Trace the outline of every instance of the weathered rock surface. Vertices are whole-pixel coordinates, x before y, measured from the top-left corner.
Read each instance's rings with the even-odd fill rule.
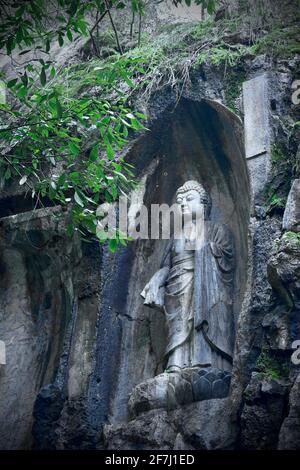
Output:
[[[299,374],[291,390],[289,397],[288,409],[289,409],[287,417],[284,420],[282,426],[280,430],[279,438],[278,449],[295,450],[300,450],[300,376]]]
[[[290,190],[285,209],[283,219],[282,225],[284,230],[289,231],[296,232],[300,232],[300,179],[295,179],[292,184],[291,190]]]
[[[245,404],[241,416],[241,436],[240,440],[242,448],[251,449],[277,449],[278,436],[285,412],[286,402],[286,397],[288,396],[289,384],[284,382],[267,378],[258,373],[252,373],[251,379],[244,393]]]
[[[0,341],[0,366],[4,366],[6,363],[6,350],[5,343],[4,341]]]
[[[99,274],[99,259],[90,247],[84,247],[84,258],[79,240],[65,237],[65,214],[58,206],[26,212],[1,219],[0,264],[1,275],[0,300],[0,336],[6,347],[6,364],[0,367],[0,394],[5,397],[5,405],[0,408],[0,448],[7,449],[32,447],[34,434],[35,447],[48,448],[56,448],[58,438],[55,432],[67,395],[71,398],[81,395],[91,371],[90,359],[94,344],[96,314],[98,306]],[[75,340],[76,347],[71,346]]]
[[[6,364],[0,372],[0,393],[6,405],[0,408],[0,448],[27,447],[31,445],[31,428],[33,421],[33,409],[36,396],[43,383],[52,382],[56,370],[59,366],[59,358],[66,336],[67,328],[74,311],[73,284],[72,280],[74,268],[79,262],[81,254],[80,245],[73,240],[65,238],[64,214],[56,207],[16,215],[1,219],[0,264],[1,268],[0,307],[0,336],[6,345]],[[66,362],[61,361],[62,374]]]
[[[300,306],[300,242],[296,234],[291,233],[287,233],[283,235],[282,239],[275,244],[275,249],[268,263],[268,278],[271,285],[281,298],[284,303],[289,307],[299,310]]]
[[[41,212],[13,215],[33,208],[22,202],[24,189],[18,185],[2,196],[3,213],[13,216],[2,221],[1,232],[0,272],[1,276],[0,337],[6,344],[6,365],[0,366],[0,448],[48,448],[71,449],[89,448],[128,449],[248,449],[299,448],[299,380],[289,389],[299,371],[296,367],[290,367],[288,381],[272,380],[253,373],[262,346],[280,353],[289,361],[291,341],[300,338],[299,303],[299,223],[297,195],[299,191],[299,170],[289,198],[284,218],[284,229],[291,233],[282,236],[282,215],[280,211],[266,215],[267,200],[263,197],[253,209],[248,238],[249,194],[248,176],[244,159],[241,121],[224,107],[229,89],[235,97],[234,103],[242,115],[242,101],[238,89],[242,83],[224,79],[233,73],[247,81],[269,71],[270,102],[266,99],[270,140],[280,143],[287,153],[295,150],[290,128],[299,118],[299,107],[291,104],[291,85],[299,69],[299,57],[285,59],[248,55],[236,68],[228,65],[226,71],[207,62],[192,70],[179,104],[173,90],[165,89],[153,96],[148,107],[150,133],[131,145],[128,159],[136,165],[138,175],[145,174],[143,199],[147,204],[169,202],[175,186],[197,169],[199,175],[213,187],[213,198],[219,202],[220,211],[214,217],[222,216],[233,226],[237,239],[240,266],[236,308],[237,337],[230,394],[229,398],[210,399],[181,405],[194,394],[188,381],[178,395],[179,406],[174,409],[150,409],[162,404],[163,398],[153,402],[151,396],[164,397],[165,382],[157,389],[154,377],[162,373],[165,334],[162,314],[151,312],[140,304],[139,292],[160,258],[163,248],[157,242],[133,243],[113,256],[102,246],[100,256],[98,247],[80,248],[78,241],[65,239],[65,226],[54,217],[57,209],[50,208]],[[140,389],[140,408],[134,411],[134,419],[128,422],[127,403],[132,388],[148,380],[152,383],[154,392]],[[291,1],[278,2],[253,20],[258,28],[265,24],[267,14],[277,15],[282,9],[289,22],[295,8]],[[249,36],[244,32],[231,37],[233,45],[249,44]],[[60,64],[73,62],[70,51],[61,55]],[[279,193],[286,183],[279,175],[275,180]],[[251,175],[261,181],[258,167]],[[146,31],[153,31],[155,19]],[[251,9],[258,3],[251,0]]]
[[[231,449],[236,438],[236,430],[230,420],[230,413],[231,407],[229,399],[212,399],[206,401],[185,405],[176,410],[171,411],[161,410],[152,410],[144,413],[134,420],[125,425],[104,425],[104,438],[105,448],[110,449],[145,449],[149,450],[160,449],[164,450],[197,449],[205,450],[216,449]]]

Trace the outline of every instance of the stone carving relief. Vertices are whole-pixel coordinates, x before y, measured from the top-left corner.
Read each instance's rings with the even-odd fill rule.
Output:
[[[220,398],[228,395],[233,356],[234,338],[233,304],[234,258],[234,245],[232,235],[226,226],[213,222],[210,218],[212,202],[209,194],[201,184],[190,179],[176,191],[176,205],[182,217],[181,234],[172,237],[168,244],[159,269],[148,282],[141,294],[147,306],[163,310],[167,328],[167,343],[165,351],[166,372],[135,387],[130,399],[131,412],[138,413],[145,405],[147,409],[154,407],[167,407],[210,398]]]

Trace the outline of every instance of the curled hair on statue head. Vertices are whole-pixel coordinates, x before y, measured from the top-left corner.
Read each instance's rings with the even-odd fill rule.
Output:
[[[201,202],[204,206],[204,220],[208,220],[210,216],[212,203],[211,198],[209,194],[206,190],[203,185],[198,182],[194,180],[189,180],[176,190],[176,197],[180,194],[186,193],[187,192],[191,190],[193,190],[197,191],[200,195],[200,200]]]

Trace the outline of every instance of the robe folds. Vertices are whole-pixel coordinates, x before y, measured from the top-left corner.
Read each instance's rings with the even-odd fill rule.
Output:
[[[170,240],[161,266],[169,266],[169,274],[165,284],[164,303],[164,308],[168,334],[167,343],[165,354],[168,359],[168,367],[175,366],[185,367],[198,366],[211,366],[230,371],[232,362],[234,342],[233,293],[234,269],[235,265],[233,241],[231,234],[225,225],[220,225],[206,221],[204,228],[205,232],[202,246],[194,250],[188,249],[176,254],[174,247],[174,240]]]

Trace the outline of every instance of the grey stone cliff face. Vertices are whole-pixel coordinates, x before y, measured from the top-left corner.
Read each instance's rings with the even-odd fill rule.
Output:
[[[84,245],[75,237],[69,240],[65,235],[65,213],[58,206],[35,211],[20,205],[19,213],[15,215],[20,188],[5,188],[1,195],[0,244],[0,340],[5,342],[5,364],[0,362],[0,449],[179,449],[300,449],[300,366],[291,362],[292,343],[300,337],[299,165],[295,172],[281,174],[281,162],[272,162],[274,145],[280,146],[284,167],[289,167],[289,155],[297,152],[300,131],[289,125],[299,119],[299,107],[291,103],[291,86],[300,64],[299,55],[289,61],[258,56],[254,58],[245,57],[239,66],[246,83],[258,78],[265,88],[262,126],[266,126],[268,141],[264,148],[252,149],[252,139],[245,150],[243,137],[245,121],[253,123],[253,115],[242,121],[225,107],[224,72],[218,68],[205,63],[191,73],[191,82],[185,87],[179,104],[171,88],[155,93],[148,104],[149,132],[130,143],[126,159],[135,165],[144,187],[139,197],[144,204],[171,202],[175,189],[187,179],[198,178],[208,183],[215,206],[214,219],[227,223],[235,235],[238,258],[234,296],[235,342],[230,387],[223,396],[198,401],[193,399],[193,383],[180,388],[171,406],[165,390],[170,381],[164,372],[165,330],[163,314],[144,305],[139,294],[157,268],[166,244],[153,241],[135,241],[112,256],[106,246]],[[284,207],[269,202],[268,188],[285,201]],[[242,117],[248,112],[241,92],[235,103]],[[156,376],[165,378],[156,383]]]
[[[288,198],[283,217],[283,229],[287,231],[300,232],[300,208],[299,204],[300,198],[300,180],[297,179],[293,181],[291,189]]]

